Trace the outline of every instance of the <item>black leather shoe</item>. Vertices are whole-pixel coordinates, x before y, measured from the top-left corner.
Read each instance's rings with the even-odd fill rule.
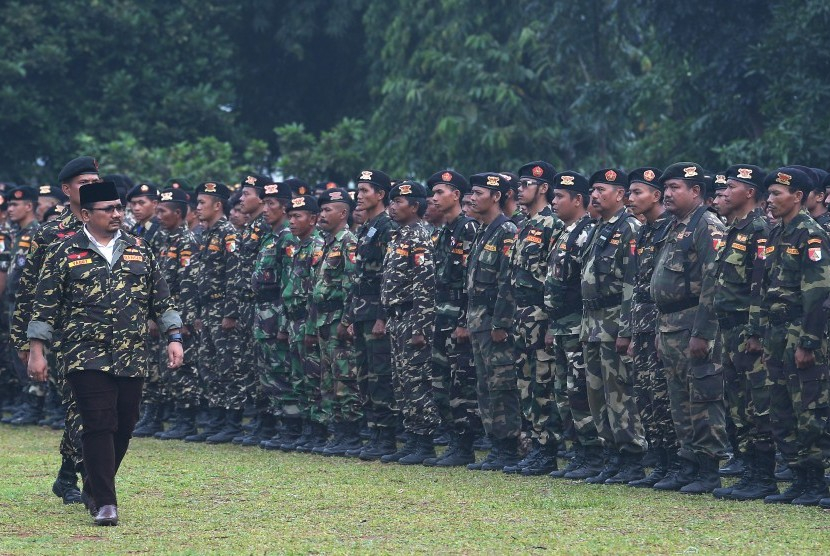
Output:
[[[94,518],[95,525],[102,526],[116,526],[118,522],[117,506],[113,505],[103,505],[98,511]]]

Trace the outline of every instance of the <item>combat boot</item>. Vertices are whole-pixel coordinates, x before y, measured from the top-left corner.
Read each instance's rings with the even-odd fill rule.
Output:
[[[316,449],[323,449],[327,443],[329,434],[328,431],[328,427],[324,424],[312,422],[310,426],[310,436],[309,441],[302,445],[298,443],[295,448],[295,451],[299,453],[311,453]]]
[[[273,451],[280,450],[288,452],[294,450],[298,444],[298,442],[302,436],[303,428],[303,422],[300,418],[294,417],[284,417],[282,419],[282,427],[279,435],[275,435],[270,439],[260,441],[260,447],[266,450]]]
[[[568,463],[564,468],[555,470],[548,474],[553,478],[563,478],[566,474],[576,470],[581,466],[584,459],[584,448],[579,444],[575,444],[572,451],[574,455],[570,458]]]
[[[377,434],[374,444],[370,443],[364,447],[359,454],[359,458],[364,461],[371,461],[378,460],[385,456],[393,454],[397,451],[396,445],[395,432],[393,428],[389,427],[379,427],[375,429]]]
[[[458,448],[458,435],[453,430],[448,433],[448,438],[447,449],[441,454],[425,459],[422,464],[428,467],[434,467],[440,459],[450,456],[456,452]]]
[[[697,454],[698,468],[698,473],[694,480],[690,483],[682,487],[679,492],[685,494],[701,494],[710,493],[722,486],[720,474],[718,472],[719,463],[717,458],[704,454]]]
[[[775,476],[776,480],[781,481],[792,481],[796,478],[794,472],[780,454],[777,454],[776,457],[777,465],[775,471]]]
[[[518,451],[518,445],[519,439],[514,437],[497,440],[494,440],[494,444],[498,447],[498,457],[494,460],[490,462],[482,462],[481,471],[503,471],[505,467],[516,465],[520,459]]]
[[[187,436],[184,439],[185,442],[205,442],[207,438],[217,433],[221,430],[225,420],[225,408],[208,408],[208,420],[201,433],[199,433]]]
[[[606,448],[603,450],[605,464],[598,474],[592,477],[586,478],[585,482],[589,484],[604,484],[606,480],[615,475],[621,470],[621,461],[619,452],[614,448]]]
[[[764,503],[777,504],[789,504],[794,500],[801,496],[808,489],[810,478],[807,469],[801,468],[792,468],[795,477],[789,488],[779,494],[768,495],[764,499]]]
[[[223,428],[217,433],[206,438],[205,441],[208,444],[220,444],[231,443],[233,439],[242,432],[242,421],[244,413],[244,409],[225,409],[225,422]]]
[[[735,476],[741,476],[744,470],[746,458],[745,459],[746,454],[742,453],[740,449],[736,448],[731,456],[723,466],[719,469],[718,473],[722,476],[726,476],[730,477]]]
[[[819,502],[819,507],[823,509],[830,509],[830,497],[825,497],[827,498],[822,498]]]
[[[422,464],[426,458],[434,458],[436,455],[433,438],[432,434],[424,434],[422,435],[415,435],[417,439],[416,449],[410,454],[401,458],[396,462],[402,465],[411,465]]]
[[[792,500],[791,504],[802,506],[817,506],[822,498],[830,497],[830,492],[824,478],[823,468],[815,467],[806,467],[807,477],[807,484],[801,495]]]
[[[194,407],[190,407],[178,410],[177,415],[177,422],[172,428],[164,432],[156,433],[153,437],[163,440],[182,440],[191,435],[194,435],[198,433],[195,422],[197,409]]]
[[[627,484],[631,482],[644,479],[645,475],[642,463],[643,453],[636,453],[624,452],[620,454],[621,463],[620,470],[614,475],[605,480],[605,484]]]
[[[677,491],[694,481],[697,476],[697,461],[690,459],[681,457],[675,454],[669,454],[669,470],[664,479],[657,482],[653,488],[657,490],[672,491]]]
[[[628,483],[628,486],[639,488],[650,488],[665,477],[668,470],[668,456],[666,448],[658,447],[651,450],[655,458],[655,463],[650,473],[642,479],[632,481]]]
[[[49,387],[44,401],[43,412],[43,417],[37,424],[40,426],[50,426],[53,421],[61,418],[62,408],[59,397],[55,390]]]
[[[515,465],[507,466],[502,471],[507,474],[520,474],[523,468],[533,463],[535,460],[541,456],[541,445],[536,439],[532,439],[531,444],[531,448],[525,456],[525,457],[518,461]]]
[[[557,455],[558,451],[558,442],[551,441],[547,444],[540,446],[540,451],[538,457],[531,463],[523,468],[520,473],[524,476],[537,476],[546,475],[558,469]]]
[[[378,441],[379,435],[379,428],[372,428],[368,430],[367,442],[364,444],[354,449],[346,450],[345,457],[359,457],[360,453],[365,450],[370,449],[375,446]],[[361,439],[363,439],[363,431],[361,431]]]
[[[380,458],[381,463],[393,463],[404,457],[414,453],[418,446],[417,437],[413,434],[409,434],[404,445],[396,451],[390,454],[385,455]]]
[[[725,498],[738,501],[755,500],[763,499],[767,496],[779,494],[776,480],[774,476],[775,460],[774,451],[764,452],[755,450],[749,464],[751,470],[749,482],[743,485],[739,483],[733,486],[732,490]]]
[[[330,427],[333,429],[333,433],[330,438],[327,433],[327,441],[323,445],[312,447],[311,453],[322,455],[326,449],[330,449],[336,446],[341,440],[343,434],[341,424],[335,423]]]
[[[584,480],[595,476],[602,471],[604,465],[603,461],[603,452],[601,446],[583,446],[582,460],[577,468],[563,475],[563,478],[571,480]]]
[[[473,446],[474,450],[479,451],[488,451],[492,450],[493,446],[492,439],[488,436],[490,435],[482,434],[475,438]]]
[[[233,442],[244,446],[257,446],[263,441],[269,439],[275,434],[276,422],[276,417],[263,411],[260,415],[255,428],[248,434],[243,436],[241,442],[236,442],[235,438]]]
[[[348,450],[357,450],[362,449],[363,445],[360,435],[360,421],[346,422],[341,424],[342,433],[338,443],[323,450],[323,455],[329,457],[333,456],[344,457]]]
[[[137,425],[132,434],[135,437],[141,438],[146,437],[151,437],[158,432],[164,431],[164,429],[161,418],[161,409],[158,404],[150,403],[145,404],[145,416],[143,424],[140,426]]]
[[[28,393],[24,395],[24,403],[19,412],[10,420],[10,424],[16,426],[36,425],[43,417],[43,409],[45,401],[45,396],[38,396]]]
[[[58,497],[62,499],[64,504],[68,504],[81,503],[81,493],[78,487],[78,483],[75,463],[70,459],[64,457],[57,477],[52,486],[52,492]]]
[[[491,446],[490,450],[483,460],[476,462],[472,462],[466,466],[468,470],[482,470],[483,465],[487,463],[491,463],[495,461],[498,457],[499,450],[499,446],[494,440],[490,439]]]
[[[474,436],[470,430],[463,433],[454,435],[456,444],[454,451],[448,450],[435,462],[435,467],[455,467],[464,466],[475,463],[475,453],[473,449]]]

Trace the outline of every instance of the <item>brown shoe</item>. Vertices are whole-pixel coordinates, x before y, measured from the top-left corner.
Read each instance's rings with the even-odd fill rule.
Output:
[[[118,519],[117,506],[113,505],[103,505],[98,511],[94,518],[95,524],[99,526],[113,526],[117,525]]]

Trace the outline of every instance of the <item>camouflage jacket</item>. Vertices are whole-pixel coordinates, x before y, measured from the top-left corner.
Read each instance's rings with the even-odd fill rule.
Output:
[[[334,234],[328,234],[325,239],[323,253],[315,267],[314,286],[312,290],[312,302],[310,307],[309,324],[309,333],[313,335],[321,328],[341,320],[343,316],[347,293],[353,285],[356,269],[356,259],[357,241],[354,235],[346,228]]]
[[[623,328],[630,331],[631,335],[656,332],[658,313],[650,291],[651,278],[653,273],[657,254],[668,237],[668,231],[673,219],[671,213],[665,211],[653,222],[647,222],[640,228],[637,239],[635,257],[631,258],[626,278],[627,282],[631,284],[633,293],[630,311],[626,311],[622,315],[624,324]]]
[[[713,306],[716,263],[717,252],[721,245],[725,227],[719,219],[702,205],[678,221],[676,217],[668,232],[668,236],[658,255],[651,281],[651,292],[658,309],[658,332],[672,332],[682,330],[690,330],[693,337],[709,340],[714,339],[719,328]],[[687,229],[692,220],[702,210],[702,215],[691,236]],[[683,238],[690,238],[688,249],[684,249],[686,242]]]
[[[467,300],[467,288],[466,277],[470,253],[472,249],[478,227],[476,221],[460,213],[456,219],[439,228],[437,237],[434,241],[435,247],[434,253],[435,275],[435,308],[436,314],[455,320],[458,326],[464,326],[466,322]]]
[[[11,264],[11,253],[13,248],[14,238],[13,230],[7,222],[3,222],[0,226],[0,272],[9,272]]]
[[[516,226],[517,230],[519,230],[523,227],[527,220],[527,216],[517,207],[508,219]]]
[[[282,300],[284,308],[286,321],[301,320],[308,323],[307,315],[310,298],[314,285],[314,268],[323,256],[324,240],[319,231],[315,228],[308,238],[292,244],[288,249],[291,253],[291,257],[285,260],[286,273],[282,286]],[[317,332],[313,328],[304,333],[311,336]]]
[[[827,318],[823,305],[830,295],[830,241],[827,234],[805,211],[801,211],[792,221],[785,225],[779,224],[771,230],[766,252],[765,271],[763,282],[763,294],[760,310],[760,322],[774,324],[784,323],[799,324],[801,328],[799,346],[809,349],[818,349],[824,336]]]
[[[74,214],[71,210],[67,210],[64,216],[60,219],[45,223],[37,230],[33,236],[26,263],[20,276],[15,310],[11,326],[11,341],[16,350],[28,350],[27,327],[32,314],[32,304],[34,300],[35,290],[48,248],[54,243],[71,238],[83,228],[83,224]]]
[[[630,337],[630,331],[621,315],[629,311],[633,290],[630,283],[624,281],[630,262],[636,248],[636,239],[640,224],[634,217],[629,215],[623,207],[607,221],[599,222],[594,229],[583,263],[581,286],[583,309],[581,340],[589,342],[606,342],[615,341],[619,336]]]
[[[238,257],[237,267],[230,279],[232,287],[239,305],[250,305],[254,303],[255,299],[254,285],[252,283],[252,277],[263,242],[270,229],[263,213],[262,213],[245,226],[237,243],[238,251]],[[280,288],[276,288],[277,295]]]
[[[359,229],[357,235],[357,250],[353,283],[348,297],[347,308],[343,317],[343,324],[347,326],[355,322],[373,321],[387,318],[380,302],[381,280],[384,257],[393,232],[398,227],[385,211],[363,224]]]
[[[160,223],[157,218],[153,217],[148,221],[146,225],[137,223],[133,223],[128,229],[129,233],[144,240],[150,247],[157,258],[165,242],[166,233],[161,227]]]
[[[198,258],[199,277],[198,284],[198,308],[200,316],[204,316],[204,312],[210,307],[217,307],[220,315],[224,318],[239,318],[239,308],[231,280],[237,273],[238,259],[237,232],[234,227],[225,217],[221,217],[216,223],[204,231]]]
[[[253,323],[253,332],[256,339],[274,338],[277,332],[285,329],[285,317],[281,292],[287,279],[292,257],[296,248],[297,238],[290,232],[287,220],[270,231],[266,232],[255,261],[250,283],[254,296],[256,308]]]
[[[161,247],[158,260],[158,266],[167,284],[173,301],[178,308],[183,322],[190,325],[197,318],[198,286],[198,267],[196,255],[200,249],[194,235],[183,225],[174,230],[164,233],[164,242]]]
[[[435,289],[434,270],[434,251],[429,231],[419,220],[411,225],[401,227],[394,233],[384,258],[381,287],[381,302],[388,314],[390,309],[396,308],[412,309],[411,317],[415,322],[410,323],[414,335],[423,335],[430,339],[432,332],[432,324],[434,316],[434,293]]]
[[[824,231],[830,234],[830,211],[826,211],[820,215],[813,219],[824,229]]]
[[[514,297],[518,307],[539,306],[544,306],[544,284],[547,274],[549,258],[553,238],[562,227],[562,222],[547,204],[540,212],[528,218],[518,232],[510,257],[511,283],[514,289]],[[534,313],[533,320],[547,320],[547,312],[539,310]]]
[[[466,327],[472,332],[490,331],[496,329],[512,329],[515,305],[510,279],[510,250],[514,243],[517,231],[516,226],[505,215],[500,215],[488,225],[479,227],[470,255],[467,277],[468,305]]]
[[[20,280],[23,270],[27,263],[28,255],[34,235],[41,225],[37,220],[33,220],[29,225],[18,231],[14,236],[10,254],[11,258],[10,266],[8,270],[5,293],[5,299],[10,305],[14,305],[19,290]]]
[[[124,377],[146,377],[151,356],[156,357],[156,345],[148,345],[147,319],[155,320],[162,331],[180,327],[181,321],[166,283],[149,246],[141,240],[123,232],[116,240],[111,267],[83,232],[49,247],[37,287],[31,322],[28,327],[28,338],[50,342],[56,326],[62,324],[62,353],[66,371],[97,370]]]
[[[716,263],[716,278],[714,294],[714,308],[719,317],[738,317],[753,335],[758,335],[760,330],[759,311],[749,312],[751,306],[759,307],[769,226],[762,209],[758,208],[739,221],[734,223],[727,229],[724,243],[717,256]],[[738,323],[724,322],[724,326],[733,327]]]
[[[552,239],[552,247],[549,258],[547,275],[544,283],[545,308],[550,319],[549,330],[554,335],[565,335],[580,334],[582,314],[583,310],[581,294],[581,277],[582,261],[586,253],[595,224],[589,215],[585,215],[568,226],[561,229]]]

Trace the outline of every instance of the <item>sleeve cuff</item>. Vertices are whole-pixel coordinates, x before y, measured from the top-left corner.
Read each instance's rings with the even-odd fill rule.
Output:
[[[53,334],[53,327],[47,323],[40,321],[31,321],[28,326],[27,332],[27,336],[30,340],[35,339],[41,340],[47,342],[51,342]]]
[[[173,328],[182,328],[182,321],[181,317],[177,311],[173,310],[167,310],[158,320],[159,328],[165,332]]]

